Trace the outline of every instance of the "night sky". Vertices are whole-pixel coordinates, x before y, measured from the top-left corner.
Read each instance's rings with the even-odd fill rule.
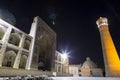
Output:
[[[63,50],[68,50],[66,51],[70,52],[70,64],[78,64],[83,63],[88,55],[99,67],[104,67],[103,64],[103,58],[101,44],[99,32],[96,24],[96,20],[100,17],[107,17],[108,19],[110,32],[114,42],[117,50],[120,55],[120,52],[120,6],[120,0],[74,0],[37,0],[39,1],[33,0],[0,0],[0,9],[4,9],[9,11],[10,12],[15,16],[16,22],[16,27],[27,33],[29,33],[30,28],[34,17],[37,16],[39,16],[56,32],[57,36],[57,50],[61,52]]]

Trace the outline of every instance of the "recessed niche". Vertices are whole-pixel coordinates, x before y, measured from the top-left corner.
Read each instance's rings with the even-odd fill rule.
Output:
[[[9,39],[9,41],[8,42],[17,46],[19,46],[20,41],[21,37],[21,33],[14,29],[12,29]]]
[[[27,36],[26,36],[23,48],[29,50],[29,49],[31,42],[31,38]]]
[[[19,67],[20,68],[26,69],[25,68],[28,56],[24,54],[22,54],[21,57]]]
[[[7,29],[7,27],[0,25],[0,39],[1,41]]]
[[[13,67],[15,59],[17,55],[18,51],[10,48],[6,48],[6,50],[4,54],[4,58],[3,61],[2,66],[9,67]]]

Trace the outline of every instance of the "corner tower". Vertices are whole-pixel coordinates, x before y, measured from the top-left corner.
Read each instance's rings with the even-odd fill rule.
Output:
[[[100,34],[102,47],[104,60],[105,68],[106,75],[105,73],[105,75],[109,77],[120,77],[120,63],[119,56],[118,55],[112,39],[110,34],[108,26],[108,22],[107,18],[104,18],[100,17],[96,22],[98,26]]]

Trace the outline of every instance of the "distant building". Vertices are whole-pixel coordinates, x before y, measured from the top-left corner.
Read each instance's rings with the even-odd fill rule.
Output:
[[[69,73],[69,60],[68,56],[64,58],[63,54],[57,51],[56,50],[55,57],[55,71],[61,73]]]
[[[92,76],[97,77],[102,77],[103,76],[103,72],[101,68],[98,68],[96,64],[92,61],[91,60],[89,57],[87,57],[85,62],[84,62],[82,66],[80,65],[69,65],[69,73],[73,75],[74,76],[83,76],[88,77]]]
[[[81,73],[81,65],[69,65],[69,74],[71,74],[73,76],[81,76],[80,71]]]
[[[98,68],[96,64],[88,57],[87,57],[85,62],[83,64],[81,68],[81,76],[88,76],[101,77],[103,76],[103,72],[101,68]]]
[[[62,58],[62,54],[60,52],[56,51],[55,58],[55,71],[58,72],[62,73],[63,71],[63,65]]]

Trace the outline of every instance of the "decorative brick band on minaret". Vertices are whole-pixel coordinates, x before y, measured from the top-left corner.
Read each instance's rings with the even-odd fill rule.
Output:
[[[111,77],[120,77],[120,63],[119,56],[118,55],[112,39],[108,28],[108,22],[107,18],[104,18],[100,17],[96,22],[98,26],[100,34],[102,47],[104,60],[105,68],[105,70],[106,76]]]

